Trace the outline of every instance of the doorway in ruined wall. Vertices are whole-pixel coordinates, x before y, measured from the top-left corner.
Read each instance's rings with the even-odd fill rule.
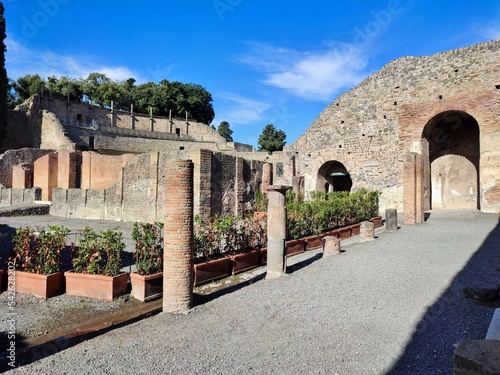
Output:
[[[317,191],[324,192],[330,192],[345,191],[350,192],[352,185],[352,180],[349,173],[346,168],[341,162],[337,161],[328,161],[321,166],[318,172],[317,185]]]
[[[430,172],[426,177],[425,185],[430,188],[425,196],[424,205],[426,209],[438,208],[455,209],[480,209],[479,182],[479,158],[480,134],[478,122],[468,113],[461,111],[446,111],[435,116],[424,128],[422,136],[429,142],[429,154]]]

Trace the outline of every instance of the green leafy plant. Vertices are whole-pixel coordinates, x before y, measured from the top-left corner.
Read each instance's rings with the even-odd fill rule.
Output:
[[[10,259],[15,263],[16,270],[44,275],[48,275],[61,271],[61,251],[66,247],[66,238],[70,230],[62,226],[49,226],[48,232],[43,228],[39,228],[35,231],[29,227],[24,228],[22,227],[18,228],[12,238],[14,246],[14,253]]]
[[[268,199],[267,194],[264,193],[257,190],[254,194],[254,198],[255,202],[254,207],[254,211],[262,212],[266,212],[267,211],[268,203]]]
[[[305,200],[303,195],[294,193],[287,193],[287,239],[297,239],[309,236],[323,233],[336,228],[361,222],[370,219],[378,214],[378,207],[380,192],[376,191],[369,191],[365,188],[352,193],[344,192],[335,192],[331,193],[319,192],[311,192],[308,200]]]
[[[160,222],[156,222],[152,224],[148,223],[141,223],[135,222],[133,228],[132,237],[135,241],[135,245],[133,255],[136,266],[136,272],[141,275],[152,275],[163,271],[163,241],[162,230],[164,225]]]
[[[242,253],[252,250],[255,247],[263,247],[267,242],[266,225],[264,220],[256,220],[251,216],[244,218],[232,215],[226,215],[222,216],[216,215],[207,220],[202,220],[199,216],[195,217],[194,228],[194,258],[196,263],[203,262],[212,259],[216,259],[226,255]]]
[[[84,229],[83,234],[78,242],[78,246],[74,248],[72,253],[73,261],[73,268],[76,273],[82,273],[95,274],[107,276],[115,276],[119,274],[122,266],[121,260],[121,256],[126,244],[122,243],[122,232],[117,230],[107,230],[97,233],[92,229],[88,227]]]

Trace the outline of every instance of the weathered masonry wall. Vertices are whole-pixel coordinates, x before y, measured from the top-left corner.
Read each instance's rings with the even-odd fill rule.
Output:
[[[285,148],[283,160],[285,175],[288,184],[302,184],[305,192],[318,190],[318,172],[325,163],[337,161],[343,164],[350,175],[353,190],[363,187],[382,191],[381,209],[391,206],[401,210],[405,210],[404,185],[404,161],[407,154],[413,152],[413,146],[421,141],[424,128],[433,117],[443,111],[463,111],[473,116],[478,123],[480,134],[480,164],[479,168],[480,206],[483,211],[500,212],[500,151],[498,144],[500,129],[499,103],[500,85],[500,40],[423,57],[405,57],[392,61],[379,71],[365,79],[359,86],[343,94],[326,108],[296,142]]]
[[[150,222],[163,220],[163,205],[165,194],[169,194],[169,189],[165,184],[165,167],[178,159],[192,159],[194,167],[194,213],[206,218],[214,214],[242,214],[253,205],[253,193],[260,189],[263,163],[259,161],[249,160],[204,150],[194,150],[189,152],[161,153],[155,152],[133,156],[108,156],[101,160],[97,159],[100,165],[108,164],[109,168],[115,165],[114,172],[119,174],[112,184],[93,184],[102,188],[82,188],[69,189],[53,188],[51,214],[55,216],[78,218]],[[87,153],[91,156],[96,157],[95,153]],[[85,155],[81,164],[85,165]],[[82,165],[82,176],[85,171]],[[111,158],[116,159],[112,163]]]
[[[7,129],[7,137],[1,146],[0,151],[15,148],[30,147],[46,149],[71,151],[80,150],[97,150],[102,152],[143,153],[155,151],[165,151],[207,149],[215,152],[224,151],[232,153],[254,151],[251,146],[233,142],[228,142],[209,126],[191,119],[180,119],[152,116],[108,109],[80,103],[73,103],[36,95],[9,113],[9,121]]]

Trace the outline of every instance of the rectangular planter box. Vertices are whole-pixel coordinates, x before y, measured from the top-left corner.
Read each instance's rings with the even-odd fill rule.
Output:
[[[323,246],[323,235],[317,235],[313,236],[310,236],[305,238],[306,242],[306,250],[312,250],[320,248],[324,247]]]
[[[357,223],[350,226],[351,228],[351,236],[355,236],[360,234],[360,229],[361,223]]]
[[[108,276],[88,274],[76,273],[72,271],[68,271],[64,273],[66,280],[66,294],[76,296],[88,297],[99,300],[110,301],[117,297],[127,293],[127,289],[128,273],[125,272],[115,276]]]
[[[143,276],[134,272],[130,274],[131,286],[132,286],[131,293],[133,297],[143,302],[146,302],[154,299],[161,298],[163,294],[163,272],[158,273],[153,275],[147,275]]]
[[[368,220],[374,223],[374,227],[377,228],[382,226],[382,216],[377,216]]]
[[[259,250],[253,250],[247,253],[237,254],[232,256],[232,274],[234,275],[250,270],[259,266],[259,262],[260,252]]]
[[[195,264],[194,267],[194,286],[198,286],[206,283],[224,278],[230,276],[231,257],[224,258],[218,259],[203,263]]]
[[[339,238],[339,233],[338,229],[335,229],[326,233],[326,236],[332,236],[338,238]]]
[[[305,251],[306,241],[304,240],[300,239],[298,240],[294,240],[286,241],[285,244],[285,256],[289,256],[301,253]]]
[[[65,287],[64,272],[57,272],[50,275],[45,275],[30,273],[29,272],[15,271],[15,288],[16,292],[29,293],[37,297],[46,299],[60,294],[64,293]]]
[[[339,229],[338,230],[339,236],[338,238],[342,239],[346,239],[351,237],[351,228],[349,227],[344,227]]]

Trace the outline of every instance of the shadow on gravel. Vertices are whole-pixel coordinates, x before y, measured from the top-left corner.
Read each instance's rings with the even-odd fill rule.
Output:
[[[287,266],[286,273],[289,274],[293,273],[306,267],[317,261],[322,258],[323,254],[319,253],[307,259],[289,266]]]
[[[225,287],[221,289],[206,295],[202,294],[194,293],[193,296],[193,305],[197,306],[205,304],[227,294],[229,294],[241,289],[254,283],[258,281],[264,280],[266,273],[259,275],[252,278],[231,286]]]
[[[402,355],[396,360],[394,366],[385,374],[389,375],[420,374],[424,375],[437,374],[452,374],[454,345],[463,339],[484,339],[486,335],[495,307],[498,307],[498,303],[487,305],[475,302],[464,297],[463,288],[479,282],[493,282],[500,283],[500,221],[462,270],[457,275],[445,291],[433,305],[429,307],[425,315],[416,328]],[[401,296],[408,299],[408,303],[411,303],[411,296]]]

